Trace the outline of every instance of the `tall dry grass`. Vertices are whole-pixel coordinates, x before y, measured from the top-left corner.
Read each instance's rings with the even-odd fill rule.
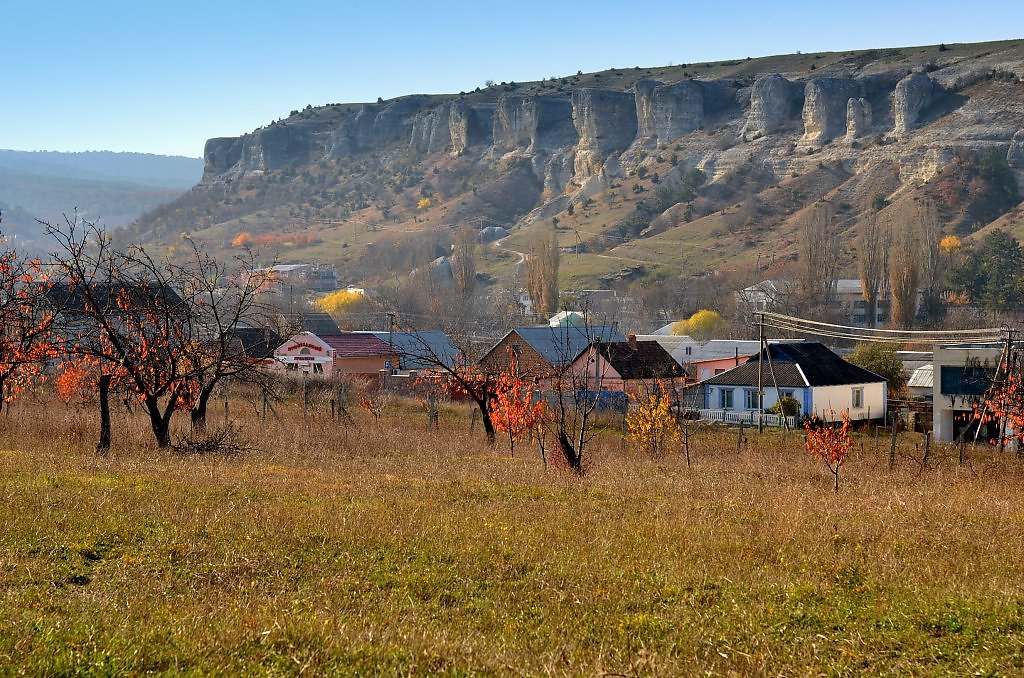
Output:
[[[638,456],[611,423],[595,441],[586,478],[543,466],[534,449],[486,448],[481,430],[469,433],[469,408],[448,407],[434,432],[413,403],[396,402],[379,426],[357,411],[355,426],[329,420],[322,405],[305,417],[294,402],[262,422],[258,408],[235,399],[228,413],[255,451],[237,455],[181,455],[155,450],[141,415],[116,412],[114,449],[107,458],[92,454],[96,426],[93,411],[42,403],[17,404],[0,422],[0,664],[24,673],[129,672],[324,673],[677,674],[692,673],[1017,673],[1023,663],[1021,461],[980,448],[961,466],[953,450],[938,448],[925,468],[920,440],[904,435],[896,469],[887,468],[888,439],[861,436],[835,495],[827,469],[808,458],[798,434],[751,433],[737,450],[737,431],[698,430],[693,437],[691,467],[678,452],[657,460]],[[224,418],[219,403],[210,425]]]

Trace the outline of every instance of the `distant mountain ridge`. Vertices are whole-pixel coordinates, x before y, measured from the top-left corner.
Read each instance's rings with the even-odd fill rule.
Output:
[[[190,188],[198,182],[203,172],[203,160],[195,158],[127,152],[95,151],[76,152],[0,150],[0,168],[21,174],[102,181],[111,181],[163,188],[184,190]]]
[[[71,153],[48,151],[35,152],[0,150],[0,206],[3,216],[0,232],[10,236],[18,235],[18,243],[27,249],[44,250],[48,246],[41,238],[42,229],[37,220],[59,220],[65,214],[75,213],[113,228],[127,225],[144,213],[172,200],[194,185],[202,177],[203,161],[196,158],[160,156],[151,154],[98,151]]]

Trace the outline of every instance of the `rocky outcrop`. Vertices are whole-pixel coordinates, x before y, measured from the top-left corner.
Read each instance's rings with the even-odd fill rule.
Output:
[[[1009,166],[1015,169],[1024,170],[1024,128],[1014,134],[1011,140],[1007,154],[1006,159]]]
[[[396,99],[388,103],[368,104],[362,105],[354,117],[345,120],[332,131],[325,144],[326,156],[336,161],[359,153],[381,149],[400,140],[415,144],[412,131],[418,114],[431,103],[430,97],[415,95]],[[430,142],[430,129],[428,124],[427,146]],[[438,139],[443,138],[443,132],[438,130]]]
[[[410,143],[410,148],[420,153],[433,153],[446,150],[451,146],[452,140],[450,124],[451,103],[446,103],[434,109],[417,113],[413,119]]]
[[[470,105],[461,99],[452,103],[449,116],[449,132],[451,139],[453,155],[461,155],[471,146],[490,144],[492,139],[494,105]]]
[[[503,152],[518,150],[533,152],[544,150],[551,151],[575,143],[577,137],[572,124],[572,108],[570,103],[562,98],[511,93],[502,95],[498,101],[493,114],[493,144],[496,151]]]
[[[918,72],[908,75],[897,83],[893,96],[894,133],[898,136],[906,133],[919,125],[922,113],[935,99],[941,92],[941,88],[925,73]]]
[[[556,196],[563,192],[573,177],[575,156],[574,149],[570,148],[552,154],[545,162],[543,174],[543,190],[545,195]]]
[[[750,106],[743,132],[746,137],[768,134],[782,129],[795,119],[803,104],[804,87],[788,80],[778,73],[760,76],[755,82],[751,91]]]
[[[635,84],[635,101],[638,130],[637,134],[638,138],[657,138],[662,141],[676,139],[699,128],[703,121],[704,104],[701,86],[694,81],[686,80],[670,85],[651,80],[641,80]]]
[[[856,80],[840,78],[818,78],[808,82],[805,87],[803,111],[804,134],[803,141],[808,144],[822,145],[845,133],[847,126],[847,116],[848,102],[860,92]]]
[[[872,108],[870,102],[864,98],[852,98],[847,101],[846,118],[846,135],[847,139],[852,140],[865,135],[870,130],[872,123]]]
[[[209,138],[204,147],[204,168],[203,181],[209,181],[220,175],[225,174],[240,161],[242,149],[242,139],[238,137]]]
[[[624,150],[637,136],[637,111],[634,95],[626,92],[583,88],[572,92],[572,119],[579,136],[574,162],[575,175],[584,177],[596,174],[610,154]]]

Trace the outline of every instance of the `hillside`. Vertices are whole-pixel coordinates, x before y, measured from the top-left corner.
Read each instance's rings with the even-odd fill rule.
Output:
[[[242,136],[207,141],[203,179],[193,191],[141,218],[128,232],[133,239],[171,243],[185,230],[221,252],[243,242],[257,242],[287,261],[310,260],[339,265],[343,281],[370,285],[403,275],[449,251],[453,230],[467,223],[481,230],[482,241],[508,237],[487,247],[479,272],[492,286],[514,281],[532,232],[554,224],[563,249],[563,288],[609,287],[627,282],[779,266],[797,256],[796,217],[820,200],[830,201],[848,234],[862,217],[884,205],[926,194],[937,199],[948,229],[965,237],[1001,219],[1014,219],[1016,196],[1006,182],[1020,184],[1024,173],[1024,41],[792,55],[650,68],[624,68],[524,83],[502,83],[452,95],[412,95],[388,101],[308,107]]]
[[[39,240],[40,229],[36,219],[54,220],[75,211],[87,218],[100,220],[109,227],[124,226],[159,205],[173,200],[199,180],[203,171],[200,159],[135,153],[94,152],[74,153],[0,150],[0,208],[3,212],[3,233],[17,236],[29,247]]]

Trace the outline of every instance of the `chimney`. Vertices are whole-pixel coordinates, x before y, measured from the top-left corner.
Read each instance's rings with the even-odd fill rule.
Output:
[[[631,333],[627,335],[627,339],[629,346],[631,350],[636,351],[637,349],[637,339],[635,333]]]

